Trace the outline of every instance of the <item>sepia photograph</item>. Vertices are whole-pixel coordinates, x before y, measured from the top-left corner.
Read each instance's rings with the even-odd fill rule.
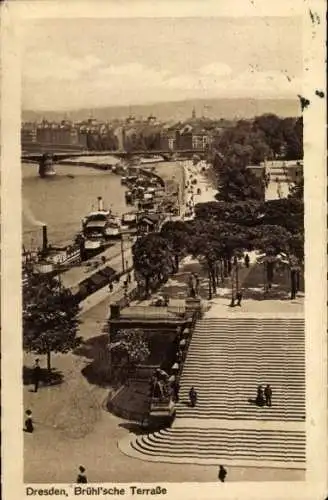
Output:
[[[64,484],[74,485],[74,495],[165,495],[169,483],[217,483],[263,483],[303,484],[308,474],[307,335],[308,266],[305,221],[305,116],[311,100],[304,90],[304,76],[311,66],[304,54],[304,17],[299,9],[276,15],[257,10],[255,0],[244,15],[182,15],[134,15],[99,17],[29,16],[20,28],[21,50],[20,159],[21,177],[21,362],[23,473],[26,495],[52,494],[49,488],[38,494],[38,483],[54,486],[65,496]],[[92,484],[113,483],[109,491],[93,492]],[[310,11],[309,24],[318,22],[316,14]]]

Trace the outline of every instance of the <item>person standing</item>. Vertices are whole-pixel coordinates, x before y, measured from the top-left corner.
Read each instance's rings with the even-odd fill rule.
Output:
[[[239,290],[236,294],[237,303],[236,304],[237,306],[241,306],[242,296],[242,292],[240,291]]]
[[[32,375],[34,387],[34,392],[38,392],[38,389],[41,378],[41,368],[39,365],[39,361],[38,357],[35,361],[35,364],[33,370],[33,375]]]
[[[32,414],[31,410],[27,409],[25,413],[26,413],[25,426],[25,431],[29,433],[33,433],[34,429],[33,421],[32,418]]]
[[[85,468],[83,466],[79,466],[79,471],[76,482],[79,483],[87,483],[87,477],[85,472],[86,472]]]
[[[189,397],[190,403],[192,407],[195,407],[197,402],[197,393],[193,386],[190,390],[189,393]]]
[[[246,268],[249,268],[250,260],[249,255],[246,253],[244,260]]]
[[[266,406],[271,407],[272,405],[272,390],[269,384],[265,386],[264,392],[265,402]]]
[[[221,482],[225,482],[225,480],[227,473],[226,469],[221,465],[220,464],[218,474],[218,478]]]

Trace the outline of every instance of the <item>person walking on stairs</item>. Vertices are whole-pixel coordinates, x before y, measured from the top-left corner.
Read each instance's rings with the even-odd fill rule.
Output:
[[[197,402],[197,393],[193,386],[192,388],[191,386],[190,392],[189,390],[189,395],[190,405],[193,407],[195,407]]]
[[[272,405],[272,390],[269,384],[265,386],[264,392],[265,402],[266,406],[271,407]]]
[[[265,402],[263,389],[261,385],[259,385],[257,389],[256,405],[261,406],[261,407],[264,406]]]
[[[227,473],[226,469],[221,465],[220,464],[218,474],[218,478],[221,482],[225,482],[225,480]]]

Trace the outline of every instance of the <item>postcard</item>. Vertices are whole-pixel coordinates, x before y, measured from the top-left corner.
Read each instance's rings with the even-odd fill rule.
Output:
[[[2,193],[2,368],[3,498],[37,498],[41,496],[76,498],[97,497],[214,499],[221,498],[324,499],[327,495],[327,295],[325,83],[325,5],[323,1],[139,1],[103,2],[7,2],[2,5],[1,179]]]

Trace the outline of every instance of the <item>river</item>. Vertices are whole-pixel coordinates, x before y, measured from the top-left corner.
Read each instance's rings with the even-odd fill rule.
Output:
[[[42,235],[41,224],[47,224],[49,242],[53,244],[65,243],[72,240],[81,227],[81,219],[93,208],[97,208],[97,197],[102,195],[105,208],[110,208],[119,215],[131,209],[125,203],[125,187],[121,185],[121,177],[109,171],[103,171],[92,168],[79,166],[55,165],[57,176],[41,179],[38,175],[38,166],[34,164],[23,164],[22,168],[23,222],[23,243],[28,248],[40,247],[42,242]],[[160,176],[174,176],[174,171],[178,176],[181,168],[177,168],[177,163],[171,162],[154,164]]]
[[[41,223],[47,224],[49,242],[55,244],[67,242],[73,239],[75,234],[81,229],[81,219],[93,208],[97,208],[97,197],[102,195],[104,202],[104,207],[112,209],[114,213],[122,214],[130,209],[125,205],[124,188],[121,184],[120,177],[108,171],[102,171],[86,167],[56,165],[57,176],[41,179],[38,175],[38,166],[33,164],[23,164],[22,169],[23,183],[22,181],[23,209],[22,219],[23,225],[23,242],[28,248],[40,246],[42,234]]]

